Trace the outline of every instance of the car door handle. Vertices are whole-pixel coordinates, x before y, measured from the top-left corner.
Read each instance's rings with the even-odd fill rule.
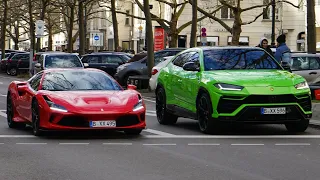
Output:
[[[180,79],[178,79],[178,82],[181,83],[183,81]]]
[[[309,75],[316,74],[318,73],[316,72],[310,72]]]
[[[99,66],[102,68],[106,68],[106,66]]]

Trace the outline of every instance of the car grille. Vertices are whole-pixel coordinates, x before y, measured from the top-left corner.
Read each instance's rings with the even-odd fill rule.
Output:
[[[61,119],[58,123],[58,125],[64,126],[75,127],[89,127],[89,121],[87,118],[79,116],[69,116]],[[117,127],[123,127],[135,125],[140,123],[138,116],[134,115],[124,115],[126,116],[121,116],[116,119],[116,123]]]
[[[280,123],[288,121],[298,121],[304,118],[301,111],[299,107],[294,105],[290,105],[292,106],[286,106],[287,112],[286,114],[279,114],[275,115],[269,114],[261,115],[261,107],[246,107],[242,110],[241,111],[238,116],[234,117],[220,117],[221,120],[226,121],[230,120],[240,122],[269,122],[274,123],[278,122]],[[277,106],[269,106],[272,107],[279,107]]]
[[[218,113],[231,113],[233,112],[243,104],[263,104],[290,103],[299,103],[300,106],[306,111],[311,111],[311,100],[309,95],[302,95],[297,97],[293,95],[251,95],[246,97],[234,96],[222,96],[218,104],[218,108],[217,109]]]

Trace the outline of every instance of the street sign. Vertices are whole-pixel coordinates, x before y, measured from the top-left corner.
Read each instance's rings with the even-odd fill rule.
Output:
[[[91,33],[90,36],[90,45],[93,46],[94,46],[98,47],[103,46],[103,35],[105,34],[101,33]]]
[[[42,20],[37,20],[35,24],[36,28],[35,26],[35,32],[37,39],[38,37],[42,37],[44,36],[44,32],[45,22]]]
[[[201,37],[201,43],[207,43],[207,37]]]

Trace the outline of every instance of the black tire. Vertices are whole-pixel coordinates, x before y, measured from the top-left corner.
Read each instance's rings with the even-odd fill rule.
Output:
[[[42,132],[40,128],[40,124],[39,107],[38,102],[35,100],[33,100],[32,103],[32,126],[33,134],[36,136],[40,136],[43,134],[43,130]]]
[[[124,133],[128,135],[140,135],[142,131],[142,129],[127,129],[129,130],[124,130]]]
[[[8,127],[11,128],[23,128],[27,125],[23,123],[20,123],[13,121],[13,118],[15,114],[14,115],[14,110],[13,103],[10,93],[8,93],[7,100],[7,105],[6,109],[7,115],[7,119]]]
[[[197,102],[197,110],[198,122],[199,128],[202,133],[209,134],[216,133],[220,132],[220,129],[221,127],[219,122],[214,120],[212,117],[213,110],[212,105],[212,103],[210,97],[207,93],[203,93],[198,97]]]
[[[296,123],[289,123],[285,124],[286,127],[289,132],[293,132],[297,133],[301,132],[305,132],[309,125],[309,120],[302,120]]]
[[[156,98],[156,111],[157,119],[159,123],[165,125],[174,124],[177,122],[178,118],[179,117],[169,112],[168,111],[166,107],[166,99],[165,90],[161,87],[157,89]]]
[[[16,76],[18,72],[17,68],[12,68],[9,70],[9,74],[12,76]]]

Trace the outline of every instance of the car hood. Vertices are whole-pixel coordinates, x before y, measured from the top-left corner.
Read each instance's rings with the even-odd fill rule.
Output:
[[[272,86],[285,87],[294,85],[301,82],[306,80],[304,78],[298,75],[282,70],[218,70],[216,71],[205,71],[203,78],[205,81],[210,82],[214,81],[214,83],[223,83],[243,86],[250,87],[263,87]]]
[[[129,90],[124,90],[122,91],[54,91],[46,92],[46,94],[50,100],[56,104],[63,106],[69,111],[73,111],[77,113],[80,112],[86,112],[90,113],[105,111],[103,112],[118,113],[127,112],[132,111],[133,106],[137,103],[139,99],[137,91]]]

